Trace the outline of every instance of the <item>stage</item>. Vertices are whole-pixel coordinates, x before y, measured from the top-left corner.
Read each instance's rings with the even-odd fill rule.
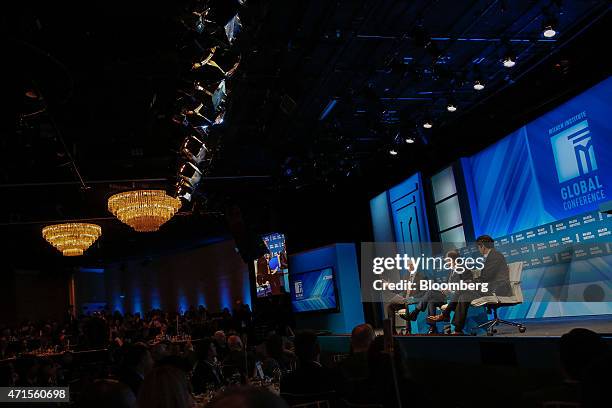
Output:
[[[435,388],[438,383],[444,390],[436,393],[436,399],[432,401],[432,406],[474,406],[473,393],[490,405],[491,401],[505,401],[504,406],[519,406],[522,402],[523,394],[560,383],[564,378],[559,358],[559,343],[561,335],[577,327],[587,328],[601,334],[612,350],[612,316],[596,316],[592,317],[543,319],[521,321],[528,329],[523,335],[514,328],[501,328],[496,336],[488,336],[483,332],[476,336],[436,335],[414,335],[394,336],[403,369],[408,377],[425,390]],[[346,354],[350,347],[350,335],[319,336],[322,352],[322,361],[326,364],[332,364],[339,354]],[[453,381],[455,375],[473,379],[474,385],[473,389],[466,389],[464,381]]]

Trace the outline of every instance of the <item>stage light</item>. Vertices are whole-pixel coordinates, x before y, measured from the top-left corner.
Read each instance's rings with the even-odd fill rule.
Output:
[[[423,126],[423,128],[429,129],[433,127],[432,121],[430,120],[425,120],[422,126]]]
[[[407,144],[411,144],[415,143],[415,139],[412,137],[407,137],[405,140],[405,141]]]
[[[392,149],[390,149],[389,152],[390,155],[394,156],[398,155],[398,152],[396,150]]]
[[[447,111],[451,112],[455,112],[457,109],[457,105],[453,102],[449,102],[446,107]]]
[[[205,160],[208,150],[204,142],[192,135],[185,139],[181,148],[181,152],[185,155],[186,158],[197,164],[201,163]]]
[[[552,24],[549,24],[545,26],[543,30],[543,36],[546,38],[550,38],[554,37],[557,33]]]
[[[189,162],[185,162],[179,169],[179,177],[186,182],[191,186],[195,188],[200,182],[202,177],[202,173],[193,163]]]
[[[507,68],[511,68],[511,67],[515,66],[516,62],[515,58],[509,55],[505,57],[504,58],[502,61],[503,66]]]
[[[483,82],[479,80],[476,80],[474,83],[473,88],[478,91],[483,90],[485,86]]]
[[[189,202],[192,200],[194,191],[195,191],[194,187],[191,186],[187,184],[184,180],[180,180],[177,184],[176,186],[176,190],[175,197],[185,201]]]

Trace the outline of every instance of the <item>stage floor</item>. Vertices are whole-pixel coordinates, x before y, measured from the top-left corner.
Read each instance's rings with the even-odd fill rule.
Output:
[[[606,315],[602,316],[594,316],[572,317],[537,319],[514,320],[524,325],[527,329],[525,333],[520,333],[516,327],[502,325],[496,326],[497,332],[494,337],[559,337],[574,328],[586,328],[607,337],[612,337],[612,315]],[[428,335],[420,333],[412,333],[404,336],[443,336],[443,334],[435,335]],[[485,330],[479,330],[476,336],[486,336]],[[397,326],[398,333],[405,328],[405,324]],[[470,330],[466,329],[466,335],[471,335]],[[382,335],[382,330],[377,330],[377,334]],[[437,327],[442,330],[442,325],[440,322]]]

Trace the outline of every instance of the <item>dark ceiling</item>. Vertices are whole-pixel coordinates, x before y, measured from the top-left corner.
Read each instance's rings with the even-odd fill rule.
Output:
[[[0,179],[0,231],[5,249],[49,260],[60,258],[40,239],[40,227],[50,221],[95,218],[104,227],[104,236],[86,258],[95,262],[199,244],[228,234],[222,214],[228,203],[238,203],[255,231],[278,230],[287,232],[297,249],[340,240],[368,240],[367,199],[417,170],[432,172],[449,161],[474,152],[610,73],[609,63],[599,58],[608,45],[609,2],[595,0],[573,1],[460,1],[320,0],[283,1],[249,0],[240,12],[245,28],[239,47],[243,61],[230,83],[230,103],[220,153],[194,204],[156,235],[135,234],[110,216],[104,206],[110,193],[137,187],[169,188],[174,182],[180,144],[185,132],[170,120],[177,109],[177,90],[184,86],[187,66],[182,50],[187,32],[179,17],[197,2],[92,2],[83,4],[25,3],[1,16],[9,71],[4,75]],[[542,24],[555,19],[558,35],[549,41],[542,36]],[[502,57],[512,54],[517,65],[510,69],[501,66]],[[477,78],[487,85],[481,92],[472,88]],[[459,107],[453,114],[445,110],[449,100]],[[421,128],[425,118],[433,120],[432,130]],[[409,145],[403,141],[410,136],[417,142]]]

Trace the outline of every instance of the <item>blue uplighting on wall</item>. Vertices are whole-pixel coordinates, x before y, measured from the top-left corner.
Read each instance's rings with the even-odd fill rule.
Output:
[[[140,288],[138,286],[134,286],[133,288],[132,299],[132,313],[139,313],[142,315],[143,308],[142,307],[142,301]]]
[[[221,286],[219,287],[220,292],[221,308],[229,308],[231,311],[232,303],[231,296],[229,287],[227,286],[227,282],[220,281]]]
[[[200,291],[199,293],[198,291],[197,298],[198,306],[201,306],[199,305],[206,307],[206,301],[204,293]]]
[[[246,304],[251,305],[251,295],[250,284],[248,275],[244,277],[243,289],[242,298],[243,303]]]
[[[189,303],[187,297],[183,288],[182,287],[178,289],[178,311],[182,314],[189,309]]]
[[[161,309],[161,302],[159,288],[156,287],[152,289],[151,294],[151,305],[152,309]]]

